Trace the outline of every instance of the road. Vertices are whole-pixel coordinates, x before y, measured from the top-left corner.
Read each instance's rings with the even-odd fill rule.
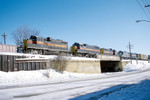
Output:
[[[0,88],[0,100],[42,100],[55,100],[80,99],[85,99],[93,97],[97,95],[101,96],[117,91],[122,88],[125,88],[132,85],[129,84],[135,84],[143,80],[148,79],[150,78],[150,70],[143,70],[145,71],[132,72],[124,73],[120,73],[110,74],[109,76],[105,77],[101,77],[93,79],[75,80],[77,81],[71,80],[73,81],[68,81],[53,83],[49,82],[40,84],[35,84],[24,86],[17,86],[4,88]]]

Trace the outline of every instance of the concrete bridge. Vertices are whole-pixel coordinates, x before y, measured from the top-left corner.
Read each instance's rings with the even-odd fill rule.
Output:
[[[110,55],[99,55],[96,57],[102,61],[120,61],[120,56]]]

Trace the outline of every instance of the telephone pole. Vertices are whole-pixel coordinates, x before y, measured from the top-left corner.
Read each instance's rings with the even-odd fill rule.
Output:
[[[133,46],[132,47],[129,41],[129,46],[128,46],[130,54],[130,55],[131,65],[132,63],[132,55],[131,50]]]
[[[5,33],[2,35],[4,38],[4,44],[6,44],[6,38],[7,34],[6,36]]]

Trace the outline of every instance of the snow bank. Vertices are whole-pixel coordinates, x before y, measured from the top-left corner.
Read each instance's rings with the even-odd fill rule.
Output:
[[[91,78],[95,78],[100,76],[100,74],[94,74],[90,75],[92,74],[73,73],[65,72],[62,74],[52,69],[48,69],[46,70],[42,70],[30,71],[26,71],[10,72],[4,72],[0,71],[0,85],[14,84],[27,83],[42,82],[48,81],[51,82],[58,82],[67,80],[78,79],[76,80],[80,79]]]
[[[123,71],[126,72],[137,71],[144,70],[150,68],[150,63],[147,62],[149,61],[141,61],[135,62],[137,61],[133,60],[131,65],[131,63],[129,63],[124,67]]]
[[[25,71],[11,72],[6,73],[8,72],[4,72],[0,71],[0,84],[15,83],[24,83],[31,82],[42,81],[46,80],[46,76],[45,78],[40,71]]]

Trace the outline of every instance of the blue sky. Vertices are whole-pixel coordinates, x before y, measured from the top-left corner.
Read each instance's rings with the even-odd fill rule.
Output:
[[[138,4],[136,0],[0,0],[0,35],[5,32],[7,35],[7,44],[14,44],[14,42],[9,34],[17,28],[24,25],[28,25],[28,27],[36,29],[40,31],[40,36],[45,37],[51,37],[55,39],[61,39],[68,42],[70,47],[74,42],[86,43],[89,44],[96,45],[102,48],[112,48],[118,50],[128,51],[127,46],[129,42],[134,46],[132,50],[134,52],[146,54],[150,54],[149,37],[150,39],[150,23],[143,22],[139,23],[136,23],[136,20],[141,19],[149,20],[145,15],[142,10]],[[3,42],[3,38],[4,37],[0,36],[0,43]]]

